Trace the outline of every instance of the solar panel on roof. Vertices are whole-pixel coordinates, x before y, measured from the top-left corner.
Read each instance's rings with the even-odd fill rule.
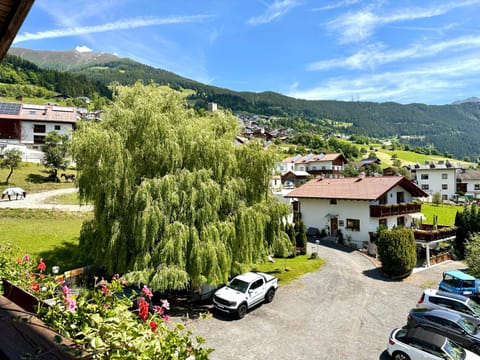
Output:
[[[11,115],[15,115],[19,114],[20,110],[21,104],[13,103],[0,103],[0,113],[3,114]]]
[[[45,108],[45,106],[44,105],[28,104],[24,104],[23,107],[24,109],[39,110],[44,110]]]

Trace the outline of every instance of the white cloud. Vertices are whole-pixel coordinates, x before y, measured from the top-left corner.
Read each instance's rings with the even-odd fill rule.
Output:
[[[267,7],[265,13],[259,16],[250,18],[247,22],[250,25],[257,25],[269,23],[282,17],[289,12],[294,8],[300,4],[295,0],[280,0],[282,1],[275,0],[271,5]]]
[[[327,24],[329,30],[339,32],[340,36],[339,42],[344,43],[350,43],[362,41],[370,37],[378,27],[393,23],[435,17],[446,13],[457,8],[465,7],[473,5],[480,4],[480,0],[463,1],[440,4],[436,4],[430,8],[403,8],[397,11],[394,11],[384,15],[375,13],[370,6],[365,9],[357,12],[350,12],[335,19]]]
[[[49,30],[35,33],[24,33],[17,36],[14,41],[14,44],[17,43],[30,40],[35,40],[83,35],[94,33],[131,29],[142,27],[155,26],[161,25],[197,22],[204,21],[212,16],[207,15],[194,15],[190,16],[168,17],[167,18],[153,17],[142,17],[123,20],[99,25],[73,27],[69,28]]]
[[[326,5],[322,7],[312,9],[312,11],[323,11],[336,9],[346,7],[357,4],[358,3],[362,1],[363,0],[342,0],[344,1],[339,1],[335,3],[329,4],[331,5]]]
[[[92,52],[92,49],[91,49],[84,45],[80,46],[76,46],[75,51],[83,53],[84,52]]]
[[[383,46],[380,44],[371,45],[360,51],[346,58],[338,58],[315,62],[307,65],[307,70],[313,71],[320,70],[328,70],[333,68],[360,69],[374,68],[377,66],[400,61],[424,58],[433,56],[450,51],[456,53],[467,50],[477,50],[480,46],[480,36],[465,36],[432,44],[428,43],[421,43],[415,44],[405,49],[389,51],[383,51]]]
[[[366,74],[356,77],[350,76],[332,78],[310,89],[295,90],[288,95],[293,97],[312,100],[325,99],[332,99],[348,101],[352,99],[363,101],[393,101],[405,103],[412,102],[417,102],[419,98],[430,99],[428,103],[445,103],[443,99],[451,99],[452,92],[463,92],[467,86],[476,81],[476,75],[480,75],[480,56],[470,57],[464,57],[452,58],[440,63],[428,63],[414,69],[396,72],[386,72],[375,74]]]

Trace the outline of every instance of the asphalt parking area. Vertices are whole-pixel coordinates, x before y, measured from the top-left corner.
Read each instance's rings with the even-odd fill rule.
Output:
[[[248,313],[244,319],[236,320],[223,314],[214,313],[211,318],[191,320],[187,321],[187,328],[195,334],[206,338],[206,346],[216,349],[211,355],[211,359],[355,359],[361,360],[388,359],[385,349],[389,333],[395,327],[404,326],[409,310],[416,305],[424,287],[437,287],[443,271],[464,267],[461,263],[452,261],[415,273],[408,278],[401,281],[393,281],[387,278],[377,269],[369,258],[357,251],[349,251],[329,242],[320,242],[319,255],[326,260],[326,265],[319,271],[311,273],[288,285],[280,286],[272,303],[259,306]]]

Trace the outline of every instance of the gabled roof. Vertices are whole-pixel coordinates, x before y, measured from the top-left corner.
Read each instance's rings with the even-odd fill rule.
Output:
[[[311,153],[304,156],[300,155],[300,154],[293,157],[288,157],[281,162],[286,163],[294,163],[298,164],[302,163],[319,162],[328,162],[333,161],[341,157],[346,163],[346,160],[343,154],[339,153],[323,154],[324,153],[317,154],[313,154]]]
[[[34,2],[34,0],[0,0],[0,61],[2,61],[25,19],[30,9]]]
[[[462,172],[459,173],[457,178],[461,180],[480,180],[480,171],[476,170],[473,170],[467,169]]]
[[[291,170],[281,175],[282,176],[286,176],[288,174],[292,174],[297,177],[307,177],[311,175],[309,172],[305,171],[299,171]]]
[[[365,177],[361,178],[357,177],[347,178],[317,178],[311,180],[289,193],[286,197],[297,198],[330,199],[374,200],[378,200],[383,195],[391,189],[398,185],[402,187],[414,197],[427,197],[428,195],[412,182],[404,177],[396,176],[382,176],[380,177]]]

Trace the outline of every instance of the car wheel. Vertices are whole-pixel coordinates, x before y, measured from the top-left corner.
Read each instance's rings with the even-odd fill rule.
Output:
[[[270,288],[267,292],[265,298],[265,302],[268,303],[272,302],[274,298],[275,294],[275,290],[272,288]]]
[[[247,308],[246,304],[242,304],[238,307],[237,312],[238,318],[241,319],[245,316],[247,312]]]
[[[399,351],[392,353],[392,359],[395,360],[410,360],[410,357],[406,354],[400,351]]]

